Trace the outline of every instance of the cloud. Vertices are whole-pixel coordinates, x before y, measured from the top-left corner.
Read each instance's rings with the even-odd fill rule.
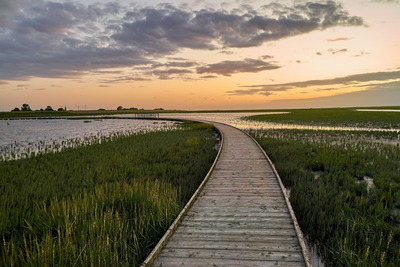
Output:
[[[26,0],[0,0],[0,27],[2,23],[3,24],[7,23],[11,16],[12,17],[17,12],[19,8],[24,6],[28,3],[27,2]]]
[[[361,52],[355,55],[352,56],[357,57],[359,57],[371,54],[368,52],[361,51]]]
[[[156,70],[151,73],[155,75],[160,79],[164,80],[172,78],[170,77],[172,76],[176,76],[181,77],[185,75],[185,74],[189,74],[193,72],[191,71],[186,69],[170,68],[172,69],[160,70]]]
[[[368,90],[362,90],[358,91],[315,98],[287,99],[273,100],[267,103],[269,108],[282,108],[282,106],[293,108],[306,108],[335,107],[376,106],[397,106],[400,98],[400,90],[397,89],[400,87],[400,82],[393,82],[385,84],[373,86]]]
[[[218,63],[212,64],[202,67],[197,68],[197,73],[201,74],[208,73],[212,73],[226,76],[230,76],[235,73],[251,72],[256,73],[254,72],[259,72],[267,70],[271,70],[280,68],[280,66],[260,60],[251,59],[247,58],[242,61],[225,61]]]
[[[275,58],[273,56],[269,55],[264,55],[260,57],[261,59],[265,60],[266,59],[270,59]]]
[[[331,39],[327,39],[328,42],[331,42],[344,41],[350,40],[352,38],[344,37],[338,37],[340,38]]]
[[[199,78],[206,79],[213,79],[218,77],[219,76],[211,75],[204,75],[206,76],[202,76]]]
[[[360,83],[369,83],[378,81],[389,82],[395,80],[400,79],[400,70],[395,71],[367,73],[351,75],[342,77],[332,78],[333,79],[313,80],[280,84],[270,84],[256,85],[240,86],[243,88],[248,88],[246,89],[239,89],[226,92],[231,95],[240,95],[269,94],[273,92],[284,91],[290,90],[298,88],[304,88],[312,86],[327,86],[334,85],[338,86],[343,85],[352,85],[356,86]]]
[[[328,53],[332,55],[338,54],[340,53],[344,53],[348,51],[348,49],[347,48],[339,49],[333,49],[331,48],[324,52],[315,52],[317,53],[315,54],[320,56],[326,53]]]
[[[347,49],[338,49],[340,50],[329,49],[328,51],[332,54],[334,55],[335,54],[347,52]]]
[[[56,78],[75,77],[95,71],[114,68],[131,67],[137,72],[144,66],[159,63],[160,59],[172,56],[184,49],[219,50],[226,51],[231,48],[256,47],[266,42],[338,26],[359,26],[364,25],[362,18],[357,16],[351,16],[342,5],[332,1],[322,2],[311,2],[289,6],[277,3],[257,8],[248,5],[244,8],[231,10],[205,8],[197,10],[190,9],[189,5],[176,6],[169,4],[164,4],[153,7],[124,6],[117,2],[86,4],[68,1],[22,0],[0,0],[0,80],[17,80],[21,77],[45,77]],[[272,64],[264,64],[246,61],[236,68],[227,61],[218,64],[225,63],[226,71],[221,75],[230,75],[237,72],[256,71],[277,67]],[[190,63],[171,62],[168,68],[172,69],[181,67],[194,68]],[[217,73],[215,68],[223,65],[211,65],[199,70],[202,74],[206,72]]]
[[[232,55],[235,53],[233,51],[229,51],[223,50],[219,52],[221,54]]]
[[[110,16],[114,16],[118,13],[119,5],[111,3],[103,5],[98,4],[86,6],[72,2],[58,3],[35,0],[28,3],[35,3],[34,7],[27,5],[23,10],[15,13],[12,25],[6,24],[6,30],[0,31],[0,79],[15,80],[21,80],[21,77],[48,77],[53,78],[76,77],[98,69],[134,66],[153,63],[150,59],[145,56],[142,51],[127,47],[123,47],[110,43],[111,38],[107,34],[106,30],[98,28],[95,25],[108,20]]]
[[[268,16],[267,12],[261,13],[250,7],[245,8],[245,13],[239,14],[222,10],[210,10],[204,9],[193,12],[177,8],[171,5],[165,5],[161,8],[146,8],[129,13],[126,20],[133,20],[123,24],[121,31],[114,34],[113,38],[121,42],[143,48],[150,52],[167,53],[179,50],[180,48],[203,49],[216,49],[220,47],[230,48],[249,47],[258,46],[268,41],[278,40],[287,37],[337,26],[360,26],[364,24],[362,18],[349,15],[341,5],[331,1],[323,3],[311,3],[301,4],[291,7],[276,3],[272,5],[264,6],[262,10],[279,9],[279,16]]]
[[[185,60],[181,60],[179,61],[171,61],[167,63],[156,63],[152,64],[152,68],[155,69],[153,68],[167,67],[172,68],[170,67],[187,68],[192,67],[198,65],[198,63],[194,61]]]
[[[110,79],[105,78],[100,81],[102,83],[108,84],[123,83],[135,82],[142,81],[148,81],[152,80],[150,78],[146,78],[147,76],[142,77],[138,77],[127,75],[122,75],[118,77]],[[105,87],[104,85],[103,87]]]

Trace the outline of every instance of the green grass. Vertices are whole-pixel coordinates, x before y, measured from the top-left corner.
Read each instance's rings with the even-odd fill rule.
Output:
[[[274,163],[286,187],[291,189],[290,200],[302,230],[311,241],[316,244],[320,252],[324,257],[328,266],[397,266],[400,261],[400,152],[398,137],[387,133],[368,132],[319,131],[297,130],[266,130],[251,132],[264,149]],[[368,179],[373,179],[373,185],[368,186]],[[386,140],[391,145],[379,143]]]
[[[126,136],[121,135],[103,139],[102,144],[83,145],[73,148],[65,148],[62,152],[42,154],[25,159],[0,162],[0,265],[11,266],[117,266],[138,266],[152,249],[205,177],[216,155],[215,146],[215,132],[212,125],[185,123],[185,127],[180,130]]]
[[[382,128],[400,128],[400,112],[359,112],[349,108],[337,108],[333,109],[312,109],[290,110],[288,114],[282,114],[260,115],[249,117],[250,120],[274,122],[279,123],[310,125],[331,126],[369,127]],[[394,109],[394,107],[388,107],[388,109]]]

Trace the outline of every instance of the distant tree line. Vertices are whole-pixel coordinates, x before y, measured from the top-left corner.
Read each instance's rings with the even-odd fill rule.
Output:
[[[127,108],[123,108],[122,106],[118,106],[117,109],[118,110],[138,110],[138,108],[133,107]]]
[[[140,109],[133,107],[127,108],[121,107],[123,106],[119,106],[118,105],[117,110],[138,110]],[[165,110],[162,108],[156,108],[153,110]],[[144,110],[142,107],[140,110]]]
[[[23,111],[32,111],[30,105],[25,103],[26,104],[23,104],[21,108],[16,107],[12,110],[11,110],[12,112]],[[121,106],[119,106],[118,105],[117,110],[139,110],[139,109],[135,107],[125,108]],[[39,111],[54,111],[54,110],[51,106],[47,106],[44,110],[42,107]],[[56,110],[58,111],[67,111],[67,108],[65,107],[63,108],[61,107]],[[156,108],[153,110],[160,110],[158,111],[165,110],[162,108]],[[106,109],[101,108],[97,110],[103,111]],[[144,110],[142,107],[140,110]]]
[[[31,107],[29,106],[31,105],[24,103],[26,104],[23,104],[21,108],[15,107],[12,111],[12,112],[21,111],[32,111]],[[51,106],[47,106],[45,109],[41,108],[40,111],[54,111],[54,110]],[[63,108],[61,107],[56,110],[61,111],[65,111],[68,109],[65,107]]]

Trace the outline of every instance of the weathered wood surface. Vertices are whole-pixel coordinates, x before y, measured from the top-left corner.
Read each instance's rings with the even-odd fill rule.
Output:
[[[296,266],[306,266],[297,234],[283,194],[276,176],[267,159],[256,143],[244,133],[232,127],[226,125],[215,123],[216,127],[224,134],[224,145],[219,159],[211,176],[203,190],[173,234],[152,264],[152,266]]]

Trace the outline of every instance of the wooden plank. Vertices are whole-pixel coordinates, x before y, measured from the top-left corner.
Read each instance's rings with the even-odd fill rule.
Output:
[[[211,242],[214,241],[221,241],[221,240],[233,242],[258,242],[278,244],[284,242],[284,243],[293,244],[293,243],[298,244],[297,236],[293,233],[292,235],[286,235],[283,239],[281,235],[256,235],[249,233],[242,234],[232,233],[185,233],[180,231],[175,233],[171,239],[175,237],[180,240],[185,239],[190,240],[194,242],[201,240],[207,240]]]
[[[237,234],[241,234],[264,235],[278,235],[283,237],[286,236],[292,236],[294,233],[295,235],[295,231],[292,227],[292,229],[283,228],[285,229],[273,229],[275,228],[267,229],[236,229],[230,228],[232,229],[218,228],[208,228],[192,227],[185,225],[181,225],[178,230],[182,232],[182,233],[186,233],[209,234],[215,234],[224,233]]]
[[[297,234],[281,185],[271,164],[255,142],[241,131],[225,125],[217,124],[224,137],[224,144],[218,161],[209,180],[154,262],[153,266],[306,266],[302,247]]]
[[[281,210],[288,211],[288,208],[284,206],[284,201],[279,197],[271,197],[266,201],[262,201],[257,195],[249,196],[234,195],[232,196],[219,194],[217,200],[215,196],[211,197],[211,194],[201,194],[201,200],[193,206],[203,208],[212,208],[216,210],[221,209],[225,209],[234,211],[238,211],[249,212],[262,210],[267,211],[277,211]]]
[[[154,263],[154,266],[161,267],[166,267],[189,266],[195,266],[214,267],[218,266],[219,267],[241,267],[245,266],[260,267],[297,267],[304,266],[304,264],[297,262],[289,262],[271,261],[265,262],[267,261],[248,260],[226,259],[222,260],[218,259],[212,259],[205,261],[202,259],[189,259],[181,258],[183,259],[170,258],[166,258],[162,257]]]
[[[304,261],[303,257],[299,251],[290,252],[268,251],[247,251],[243,253],[239,250],[212,249],[183,249],[165,248],[165,253],[160,256],[162,257],[191,258],[198,258],[206,260],[213,259],[225,259],[248,260],[280,261],[295,262],[300,262]]]
[[[230,221],[226,222],[212,221],[193,221],[195,220],[187,221],[186,220],[181,223],[182,226],[193,227],[211,228],[215,229],[224,228],[228,231],[228,229],[284,229],[288,229],[293,228],[293,224],[289,221],[282,220],[277,222],[275,221],[260,222],[234,221],[235,222]]]
[[[295,253],[300,251],[301,249],[298,243],[275,243],[253,242],[244,242],[222,241],[199,240],[195,242],[191,240],[186,240],[172,239],[174,243],[168,248],[173,249],[213,249],[217,250],[223,248],[226,250],[239,250],[245,253],[248,251],[263,251],[286,252]]]
[[[280,222],[284,223],[287,222],[287,217],[285,213],[284,215],[276,217],[261,217],[257,216],[247,217],[241,216],[243,217],[221,216],[197,216],[193,217],[188,215],[185,221],[188,222],[227,222],[225,223],[234,222],[239,222],[237,223],[244,222],[250,223],[253,222],[263,223],[276,222]]]
[[[182,240],[189,240],[195,243],[198,241],[219,242],[222,240],[225,242],[230,242],[259,243],[277,245],[277,244],[298,245],[299,241],[296,235],[288,235],[284,237],[277,235],[264,235],[240,234],[221,233],[219,234],[208,234],[186,233],[177,232],[170,238],[172,247],[173,242],[178,242]]]
[[[239,220],[241,219],[249,221],[253,219],[256,220],[260,220],[277,219],[281,218],[287,220],[287,212],[285,213],[281,212],[269,213],[264,212],[254,213],[232,213],[224,212],[226,213],[220,212],[209,212],[207,213],[199,212],[195,210],[192,210],[188,212],[186,217],[189,219],[198,219],[200,220],[208,218],[211,220],[219,218],[232,218],[232,220]]]

